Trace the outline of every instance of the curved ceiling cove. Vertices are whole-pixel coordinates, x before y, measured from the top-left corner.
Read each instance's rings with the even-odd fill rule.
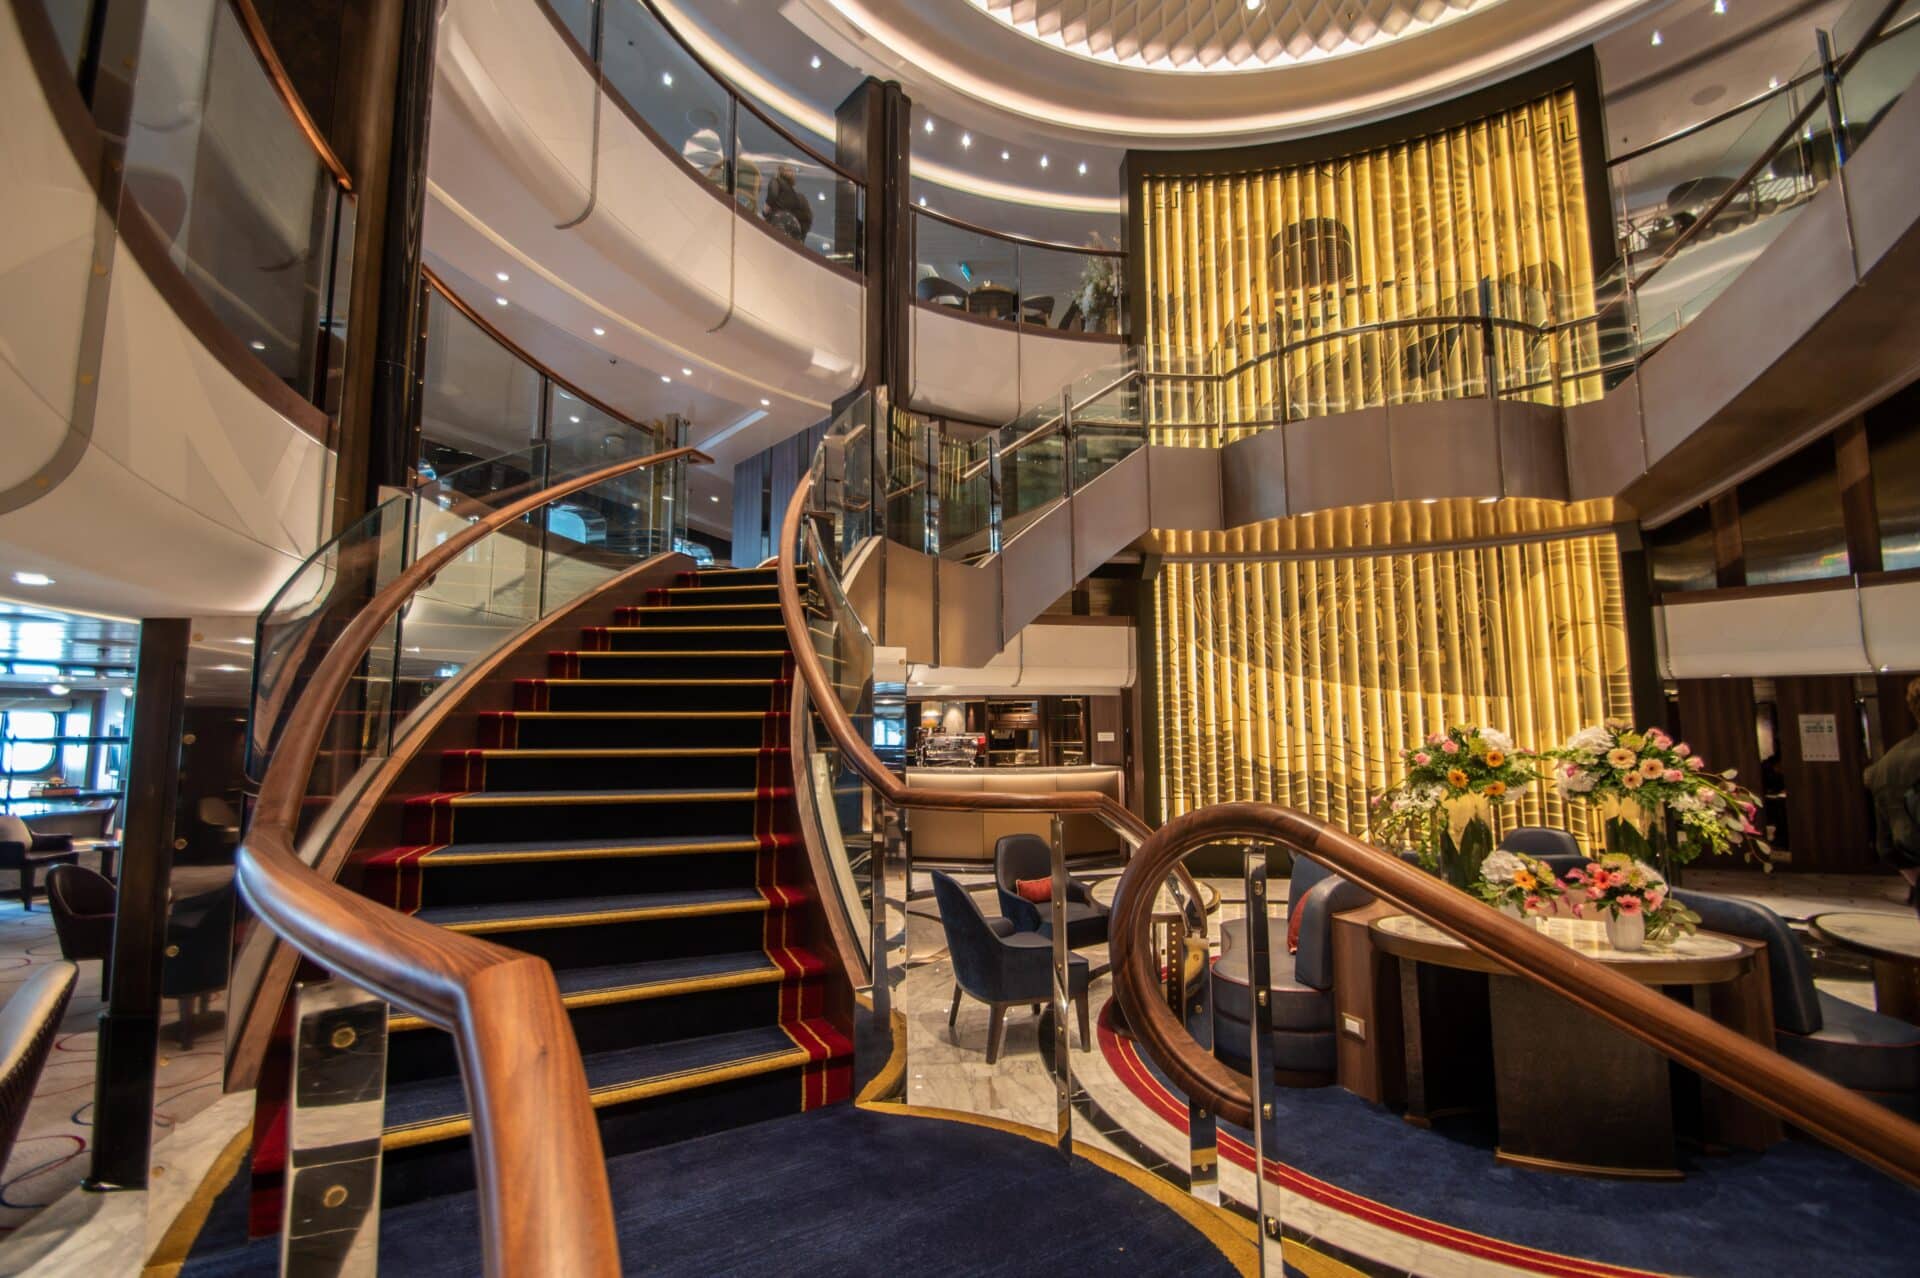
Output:
[[[1202,72],[1269,69],[1372,49],[1436,27],[1501,0],[1231,0],[972,0],[974,6],[1026,36],[1069,53],[1129,67],[1178,72]]]

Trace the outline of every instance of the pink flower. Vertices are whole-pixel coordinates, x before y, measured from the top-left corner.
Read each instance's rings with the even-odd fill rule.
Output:
[[[1650,911],[1656,911],[1660,909],[1665,899],[1665,893],[1658,891],[1654,891],[1647,897],[1646,908]]]
[[[1576,918],[1584,918],[1584,904],[1578,901],[1570,903],[1571,915]]]
[[[1538,911],[1541,906],[1541,899],[1537,896],[1528,896],[1525,900],[1523,908],[1528,911]]]
[[[1413,762],[1418,766],[1425,766],[1431,762],[1431,755],[1426,752],[1416,752],[1413,756]]]
[[[1449,755],[1458,754],[1460,746],[1454,741],[1450,739],[1442,742],[1440,747],[1443,752]]]
[[[1702,770],[1704,766],[1703,760],[1697,756],[1692,756],[1687,759],[1687,768],[1691,771],[1697,772]]]
[[[1757,810],[1756,806],[1753,802],[1742,801],[1740,805],[1746,816],[1750,818],[1756,814]]]
[[[1631,896],[1625,896],[1616,901],[1617,909],[1621,914],[1631,916],[1640,914],[1642,910],[1642,903],[1639,897]]]
[[[1434,732],[1429,735],[1427,739],[1427,744],[1432,745],[1439,745],[1445,738],[1440,732]]]
[[[1648,734],[1648,740],[1657,748],[1665,749],[1672,744],[1672,738],[1662,730],[1656,728],[1650,730]]]
[[[1606,895],[1606,889],[1598,886],[1591,885],[1587,888],[1586,895],[1590,900],[1599,900]]]
[[[1669,783],[1680,783],[1684,778],[1684,773],[1680,770],[1671,768],[1664,771],[1662,775],[1662,781]]]
[[[1683,758],[1688,757],[1691,753],[1691,748],[1688,743],[1680,742],[1674,748],[1674,753]]]
[[[1587,880],[1587,875],[1582,869],[1574,868],[1567,871],[1566,878],[1567,882],[1577,884],[1584,884]]]

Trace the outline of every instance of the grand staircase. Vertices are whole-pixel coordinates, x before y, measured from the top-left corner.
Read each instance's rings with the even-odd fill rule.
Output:
[[[828,964],[804,942],[810,890],[793,807],[786,718],[793,669],[770,568],[693,573],[617,612],[615,624],[581,629],[577,647],[549,653],[547,677],[518,680],[512,710],[478,715],[475,745],[443,753],[441,791],[405,800],[406,845],[374,852],[365,862],[364,892],[421,919],[546,958],[553,965],[578,1040],[609,1157],[845,1100],[852,1076],[850,1025],[827,996]],[[391,1206],[471,1186],[470,1123],[452,1038],[415,1018],[396,1017],[390,1022],[382,1199]]]

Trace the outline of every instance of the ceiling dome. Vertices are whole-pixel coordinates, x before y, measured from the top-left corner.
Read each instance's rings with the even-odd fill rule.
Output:
[[[1222,72],[1272,69],[1369,50],[1436,27],[1501,0],[1243,0],[969,0],[973,6],[1024,35],[1065,52],[1126,67],[1175,72]]]

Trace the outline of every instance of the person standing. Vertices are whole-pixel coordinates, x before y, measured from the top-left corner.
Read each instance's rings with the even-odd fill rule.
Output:
[[[1877,851],[1880,858],[1895,867],[1910,885],[1909,901],[1920,907],[1920,894],[1913,890],[1920,885],[1920,728],[1886,750],[1864,773],[1864,779],[1872,797],[1876,827]],[[1920,676],[1907,684],[1906,703],[1915,720],[1920,722]]]
[[[768,222],[796,241],[803,241],[812,224],[813,216],[805,195],[797,187],[797,169],[793,164],[779,164],[774,180],[768,186],[763,216]]]

